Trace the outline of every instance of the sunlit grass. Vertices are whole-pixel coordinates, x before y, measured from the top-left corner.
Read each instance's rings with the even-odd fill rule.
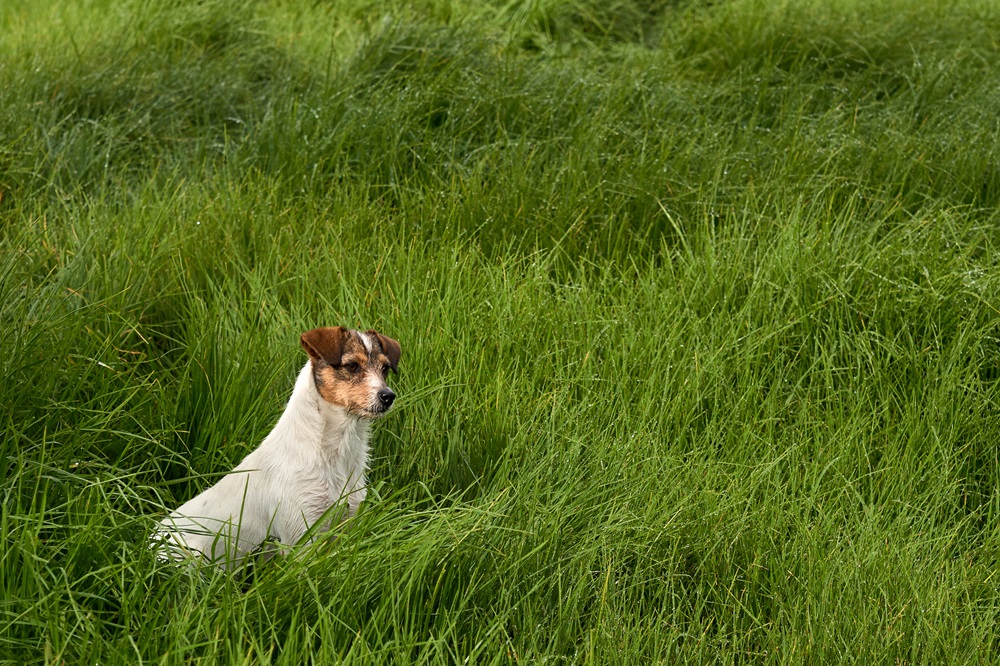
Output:
[[[997,649],[998,457],[1000,135],[997,131],[1000,13],[990,3],[965,0],[941,10],[913,0],[814,2],[372,2],[0,3],[0,367],[0,493],[0,659],[13,663],[428,663],[688,663],[989,663]],[[145,546],[154,521],[235,464],[266,435],[280,413],[302,362],[296,336],[308,327],[339,324],[382,330],[403,344],[398,407],[374,428],[370,499],[344,535],[258,566],[248,578],[158,564]]]

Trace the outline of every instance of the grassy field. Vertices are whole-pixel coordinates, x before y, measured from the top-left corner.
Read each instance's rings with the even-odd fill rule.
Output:
[[[1000,37],[1000,7],[992,0],[395,0],[1,1],[0,12],[0,662],[63,664],[542,663],[983,664],[1000,661]],[[270,431],[304,359],[296,339],[306,328],[337,324],[379,329],[403,344],[398,407],[375,427],[369,500],[345,534],[260,566],[246,579],[157,563],[145,546],[155,520],[226,472]]]

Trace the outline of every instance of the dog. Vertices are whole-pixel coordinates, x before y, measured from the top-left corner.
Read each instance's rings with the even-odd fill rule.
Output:
[[[388,413],[397,395],[386,384],[390,370],[396,373],[401,354],[400,343],[373,330],[362,332],[338,326],[318,328],[303,333],[299,340],[309,359],[298,376],[285,411],[267,437],[233,471],[161,520],[154,536],[161,559],[179,560],[191,557],[224,564],[228,569],[238,567],[245,557],[268,540],[276,540],[285,551],[309,533],[311,538],[354,515],[365,496],[370,422]]]

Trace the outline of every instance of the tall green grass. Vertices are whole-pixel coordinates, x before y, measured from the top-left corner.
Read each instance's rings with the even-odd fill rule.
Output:
[[[11,663],[992,663],[998,651],[1000,288],[1000,125],[1000,10],[985,0],[935,6],[913,0],[811,2],[592,0],[365,2],[95,1],[0,3],[0,414],[0,660]],[[304,358],[295,339],[303,329],[336,323],[380,329],[403,344],[398,407],[375,427],[369,500],[345,533],[265,564],[245,578],[157,563],[146,545],[154,521],[236,464],[273,427]]]

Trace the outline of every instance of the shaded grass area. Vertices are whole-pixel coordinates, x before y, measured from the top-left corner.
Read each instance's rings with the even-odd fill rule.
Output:
[[[967,0],[944,11],[901,0],[872,3],[647,2],[377,3],[191,2],[168,8],[128,2],[3,6],[0,42],[0,368],[2,515],[0,544],[0,658],[13,662],[458,662],[758,662],[963,663],[992,661],[997,647],[997,380],[1000,375],[997,244],[1000,15],[990,4]],[[376,427],[369,502],[346,534],[258,568],[250,581],[157,565],[144,546],[152,521],[238,462],[273,426],[303,358],[295,346],[299,331],[334,322],[376,328],[403,343],[398,408]]]

